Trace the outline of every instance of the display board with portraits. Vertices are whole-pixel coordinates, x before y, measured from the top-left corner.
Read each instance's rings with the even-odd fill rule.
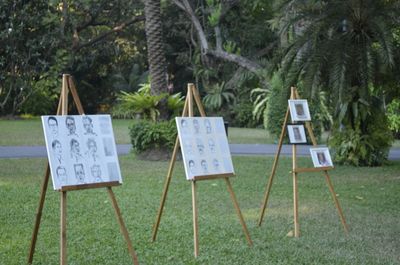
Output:
[[[189,180],[199,177],[215,175],[230,174],[234,174],[234,171],[229,146],[223,120],[221,117],[177,117],[176,122],[178,130],[178,134],[180,142],[186,177]]]
[[[121,175],[115,142],[110,115],[68,115],[64,116],[42,116],[42,120],[48,157],[54,190],[59,190],[66,186],[73,186],[85,184],[90,184],[106,182],[117,182],[122,183]]]

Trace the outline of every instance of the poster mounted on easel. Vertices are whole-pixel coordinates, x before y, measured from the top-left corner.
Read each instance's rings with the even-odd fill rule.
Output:
[[[116,181],[122,183],[121,175],[110,115],[68,115],[66,116],[42,116],[42,121],[48,157],[54,190],[58,190],[66,186],[71,186]]]
[[[220,117],[177,117],[176,122],[178,130],[178,134],[181,145],[182,154],[186,176],[187,180],[191,180],[196,177],[226,174],[234,174],[234,171],[229,146],[225,130],[223,119]]]

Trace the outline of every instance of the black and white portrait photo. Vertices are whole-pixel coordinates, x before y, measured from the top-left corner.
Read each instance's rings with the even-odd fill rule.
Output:
[[[330,154],[329,149],[326,147],[321,147],[319,148],[310,148],[310,151],[314,167],[333,167],[333,165]]]
[[[301,124],[299,125],[287,125],[287,129],[289,137],[289,140],[291,144],[307,143],[304,126]]]
[[[81,164],[74,164],[74,170],[77,183],[78,184],[85,184],[85,173],[83,164],[79,163]]]
[[[71,159],[75,162],[81,162],[83,158],[82,153],[81,155],[80,143],[74,138],[70,140],[70,155]]]
[[[89,138],[86,143],[87,149],[87,150],[85,153],[87,159],[91,162],[95,162],[99,160],[99,155],[97,151],[97,144],[94,138]]]
[[[204,159],[202,159],[201,162],[202,173],[206,174],[207,172],[208,174],[208,165],[206,160]]]
[[[61,185],[65,185],[67,182],[67,172],[65,167],[63,166],[59,166],[56,168],[56,172],[57,178],[58,180]]]
[[[204,147],[205,149],[204,145],[203,140],[199,138],[197,138],[196,141],[197,150],[199,155],[204,155],[204,150],[205,152]]]
[[[75,118],[71,116],[67,116],[65,120],[66,127],[67,129],[67,136],[71,136],[78,137],[77,133],[76,132],[76,127]]]
[[[205,119],[204,122],[204,124],[206,131],[207,134],[211,134],[212,132],[212,127],[211,123],[209,119]]]
[[[106,156],[114,156],[115,152],[114,151],[115,147],[115,143],[114,143],[112,138],[106,137],[108,138],[103,138],[103,140],[104,152]]]
[[[199,134],[200,132],[200,124],[198,119],[194,119],[192,120],[193,126],[193,131],[195,134]]]
[[[101,172],[101,168],[100,165],[97,165],[95,164],[90,167],[91,173],[92,179],[93,177],[93,182],[100,183],[98,182],[102,182]]]
[[[57,138],[58,136],[58,122],[56,118],[52,116],[50,116],[47,121],[49,130],[50,130],[50,134],[53,138]]]
[[[98,135],[93,131],[93,121],[91,117],[87,116],[83,116],[82,119],[83,126],[84,130],[84,135],[94,136]]]
[[[57,163],[60,164],[64,163],[63,162],[63,155],[61,142],[58,140],[54,140],[51,145],[52,147],[53,154]]]
[[[308,104],[307,100],[301,99],[297,99],[299,100],[289,100],[289,107],[292,121],[294,122],[299,121],[310,121],[311,119],[310,113],[309,111]]]

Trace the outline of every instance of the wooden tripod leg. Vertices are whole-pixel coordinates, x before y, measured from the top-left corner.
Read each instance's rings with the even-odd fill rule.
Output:
[[[296,149],[296,145],[292,145],[292,166],[293,186],[293,202],[294,223],[294,236],[299,238],[300,234],[298,212],[298,194],[297,175],[296,169],[297,165],[296,155],[297,150]]]
[[[293,172],[293,194],[294,212],[294,236],[299,238],[300,234],[298,211],[298,194],[297,177],[297,173]]]
[[[250,246],[254,245],[253,244],[251,239],[245,222],[241,212],[240,208],[233,190],[231,184],[229,180],[229,178],[225,178],[225,181],[227,185],[228,190],[232,200],[240,222],[247,241]]]
[[[289,113],[289,108],[287,108],[284,121],[282,127],[281,133],[278,145],[278,149],[274,159],[274,161],[270,177],[264,195],[263,202],[261,208],[260,215],[258,223],[258,226],[261,226],[261,224],[265,215],[265,212],[269,197],[269,196],[273,182],[277,167],[283,142],[283,139],[285,135],[286,131],[286,126],[288,121]]]
[[[194,240],[194,256],[197,257],[198,257],[199,250],[198,241],[198,222],[197,213],[196,194],[196,182],[194,179],[192,182],[192,202],[193,218],[193,222]]]
[[[335,204],[336,208],[337,208],[340,219],[346,234],[348,233],[348,227],[346,222],[340,205],[335,192],[333,188],[332,181],[331,183],[330,177],[327,171],[324,171],[324,176],[325,174],[327,184]]]
[[[67,207],[67,193],[66,191],[62,191],[61,196],[61,201],[60,228],[61,229],[60,236],[60,265],[66,265],[67,263],[67,238],[66,231],[67,225],[66,221]]]
[[[157,234],[159,225],[160,223],[161,217],[166,199],[167,193],[168,193],[169,185],[171,180],[174,167],[178,150],[180,145],[179,142],[179,138],[177,137],[176,139],[174,148],[167,175],[165,182],[162,196],[159,209],[158,210],[156,221],[153,227],[152,240],[153,243],[156,239]]]
[[[113,206],[118,222],[119,223],[121,232],[127,244],[129,253],[130,253],[134,265],[138,265],[139,264],[137,256],[134,249],[127,230],[125,225],[119,208],[114,194],[111,187],[107,187],[107,190]]]
[[[28,264],[32,264],[37,238],[38,233],[40,225],[43,207],[44,205],[49,178],[50,172],[50,168],[48,163],[47,165],[46,172],[44,178],[41,190],[39,205],[36,214],[36,219],[34,228],[32,236],[31,242],[28,259]]]

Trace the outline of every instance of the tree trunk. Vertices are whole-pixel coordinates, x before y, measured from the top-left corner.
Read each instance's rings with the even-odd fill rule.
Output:
[[[145,27],[147,42],[148,59],[151,81],[151,92],[153,95],[157,95],[168,92],[167,83],[166,61],[164,51],[164,41],[162,31],[162,26],[160,4],[160,0],[144,0],[145,8],[144,7],[146,21],[145,23]],[[160,119],[164,120],[168,119],[169,115],[167,107],[167,103],[166,99],[159,103]]]

